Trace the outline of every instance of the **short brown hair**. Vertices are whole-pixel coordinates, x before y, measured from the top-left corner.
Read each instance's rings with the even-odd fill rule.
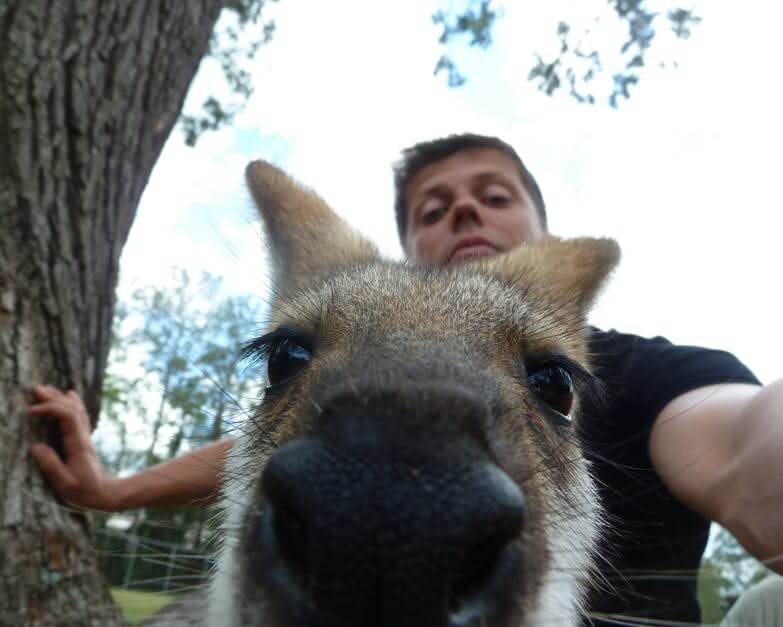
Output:
[[[399,238],[404,248],[408,222],[408,209],[406,197],[406,190],[412,179],[425,167],[464,150],[480,148],[488,148],[496,150],[511,158],[517,167],[522,183],[532,199],[544,230],[548,227],[544,200],[536,180],[525,166],[513,147],[496,137],[466,133],[452,135],[434,140],[418,143],[402,151],[402,157],[394,166],[395,210]]]

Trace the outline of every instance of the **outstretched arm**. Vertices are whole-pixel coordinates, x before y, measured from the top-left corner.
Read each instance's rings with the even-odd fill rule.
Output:
[[[65,459],[61,459],[53,449],[44,444],[33,444],[31,453],[43,474],[63,501],[76,508],[106,511],[119,511],[150,506],[180,506],[213,500],[217,494],[223,473],[226,456],[232,444],[232,440],[221,440],[179,457],[148,468],[129,477],[119,478],[108,474],[101,462],[90,436],[91,422],[81,399],[73,390],[65,393],[51,386],[37,385],[32,390],[36,402],[28,409],[32,415],[47,416],[58,420],[62,430]]]
[[[751,554],[779,573],[783,574],[783,378],[765,387],[737,384],[718,385],[697,389],[682,395],[667,405],[656,420],[650,442],[651,457],[657,470],[671,491],[684,503],[727,528]]]

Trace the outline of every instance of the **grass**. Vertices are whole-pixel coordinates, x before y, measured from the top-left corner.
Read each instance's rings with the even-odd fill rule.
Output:
[[[121,608],[124,616],[131,624],[136,624],[145,618],[161,609],[165,605],[174,600],[174,596],[158,593],[112,588],[111,593],[114,600]]]

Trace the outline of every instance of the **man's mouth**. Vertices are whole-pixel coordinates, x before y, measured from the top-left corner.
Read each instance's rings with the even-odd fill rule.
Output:
[[[496,246],[484,238],[478,237],[470,237],[462,240],[456,245],[447,258],[445,265],[461,260],[473,257],[486,256],[497,254],[498,250]]]

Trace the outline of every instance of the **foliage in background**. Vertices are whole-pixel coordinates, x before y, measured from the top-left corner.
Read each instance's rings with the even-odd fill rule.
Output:
[[[698,594],[703,616],[701,621],[706,624],[717,624],[742,593],[768,575],[770,571],[754,558],[749,555],[729,532],[719,527],[717,532],[712,539],[708,553],[703,559],[699,582]]]
[[[228,102],[222,102],[213,96],[209,96],[202,105],[202,110],[198,115],[182,114],[180,120],[187,145],[194,146],[201,134],[207,131],[220,129],[231,124],[238,113],[242,111],[253,92],[253,84],[248,66],[254,59],[260,47],[266,44],[271,40],[276,27],[274,21],[265,19],[262,13],[268,2],[274,2],[278,0],[227,0],[224,7],[221,21],[211,36],[206,58],[218,62],[226,83],[236,98]]]
[[[114,588],[111,592],[114,601],[120,606],[127,621],[133,626],[142,620],[152,615],[174,600],[173,596],[163,594],[125,590]]]
[[[535,82],[541,91],[551,96],[563,88],[580,103],[593,104],[606,98],[610,106],[617,108],[619,98],[630,99],[631,87],[639,82],[641,69],[646,65],[648,54],[661,28],[668,29],[679,39],[689,39],[693,27],[702,20],[689,9],[673,6],[664,12],[649,9],[646,0],[607,0],[612,12],[627,30],[627,38],[609,61],[600,55],[598,44],[610,29],[596,18],[593,27],[578,32],[570,25],[568,15],[560,21],[555,34],[559,41],[559,52],[551,59],[535,53],[535,64],[528,71],[527,80]],[[225,103],[214,96],[207,97],[198,115],[182,114],[180,120],[187,145],[194,146],[202,133],[229,126],[253,93],[252,77],[249,68],[259,49],[270,41],[275,31],[275,22],[264,17],[263,10],[271,0],[231,0],[226,3],[220,25],[212,34],[206,59],[217,62],[234,99]],[[495,0],[467,0],[458,3],[448,0],[448,7],[437,11],[432,17],[433,22],[442,29],[438,40],[445,49],[465,40],[468,46],[486,49],[492,45],[492,30],[503,13]],[[434,71],[435,76],[444,71],[448,85],[455,88],[464,84],[468,79],[459,69],[451,54],[445,52],[437,61]],[[592,85],[594,79],[612,70],[610,89],[607,94],[595,92]],[[619,64],[617,71],[608,69]],[[528,10],[535,11],[532,4]]]
[[[468,37],[468,46],[486,49],[492,44],[492,29],[496,20],[501,14],[499,10],[492,7],[492,0],[470,0],[462,12],[455,12],[452,6],[450,11],[439,10],[432,17],[434,23],[442,28],[439,43],[444,46],[454,41],[455,38],[464,35]],[[436,63],[434,74],[438,75],[442,70],[446,72],[447,82],[450,87],[460,87],[468,80],[458,69],[456,63],[449,55],[444,53]]]
[[[580,103],[593,104],[599,99],[607,98],[609,105],[616,108],[621,97],[626,99],[630,98],[630,88],[640,81],[640,71],[646,64],[648,54],[661,29],[669,29],[677,38],[688,39],[692,28],[702,20],[690,10],[675,6],[662,13],[648,8],[647,0],[608,0],[608,4],[627,31],[627,37],[609,64],[599,51],[599,43],[610,29],[596,18],[594,25],[580,33],[570,26],[567,15],[559,22],[556,33],[560,43],[558,53],[551,59],[535,53],[536,63],[529,71],[527,79],[535,82],[540,90],[550,96],[564,87]],[[438,11],[433,17],[434,23],[442,28],[440,42],[444,47],[459,38],[467,38],[469,46],[487,48],[492,44],[492,30],[502,11],[493,0],[468,0],[462,10]],[[446,72],[448,85],[456,88],[467,81],[450,55],[446,52],[436,64],[434,73]],[[590,84],[610,66],[619,64],[619,68],[612,74],[612,82],[608,95],[596,94]]]
[[[99,451],[108,469],[115,474],[137,471],[230,434],[243,419],[261,381],[260,373],[248,371],[238,360],[242,344],[257,330],[261,313],[249,296],[223,296],[220,281],[206,274],[194,282],[186,272],[178,270],[173,288],[148,287],[136,291],[128,303],[120,303],[114,323],[112,350],[104,394],[104,425],[115,437],[99,439]],[[112,585],[173,592],[202,583],[211,565],[212,512],[206,506],[174,509],[146,509],[100,519],[97,526],[98,545],[103,556],[102,567]]]

